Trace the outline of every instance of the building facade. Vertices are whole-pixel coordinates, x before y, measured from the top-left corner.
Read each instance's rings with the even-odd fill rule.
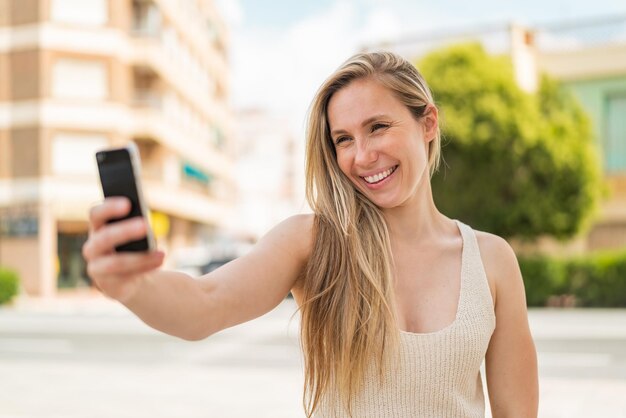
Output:
[[[144,188],[159,246],[167,251],[210,241],[214,233],[221,228],[234,198],[231,153],[232,116],[228,106],[228,31],[211,0],[0,0],[0,264],[19,271],[24,291],[29,295],[54,296],[59,288],[90,286],[80,251],[88,231],[87,219],[89,208],[102,199],[94,155],[97,150],[124,145],[133,140],[140,150]]]
[[[301,177],[304,158],[303,153],[298,147],[303,145],[303,141],[297,141],[290,129],[287,120],[271,114],[264,109],[241,109],[236,114],[237,126],[236,133],[235,160],[237,188],[239,192],[237,198],[237,215],[233,220],[232,230],[248,235],[250,240],[255,241],[288,216],[301,212],[306,209]]]

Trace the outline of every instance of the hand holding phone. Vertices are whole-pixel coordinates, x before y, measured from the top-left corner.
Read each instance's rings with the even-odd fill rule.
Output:
[[[147,277],[162,265],[165,254],[157,250],[149,224],[147,208],[142,193],[139,172],[140,167],[137,148],[132,144],[123,148],[104,150],[96,154],[98,169],[105,198],[103,202],[91,208],[89,216],[90,231],[89,236],[82,249],[83,256],[87,263],[87,273],[96,286],[106,295],[123,303],[128,302],[139,290]]]
[[[120,148],[104,150],[96,153],[96,157],[101,184],[105,198],[109,197],[120,196],[126,197],[132,205],[128,214],[120,218],[111,219],[106,223],[111,223],[135,217],[143,217],[149,226],[148,211],[143,195],[140,179],[140,164],[138,150],[132,141],[128,146]],[[120,252],[129,251],[133,252],[142,251],[155,251],[156,247],[151,229],[147,227],[147,232],[144,238],[116,246],[116,251]]]

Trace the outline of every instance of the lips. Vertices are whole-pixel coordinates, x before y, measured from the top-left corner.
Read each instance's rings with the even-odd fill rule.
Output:
[[[371,184],[376,184],[382,181],[388,177],[397,169],[398,165],[397,165],[390,168],[375,174],[367,176],[360,176],[366,183]]]

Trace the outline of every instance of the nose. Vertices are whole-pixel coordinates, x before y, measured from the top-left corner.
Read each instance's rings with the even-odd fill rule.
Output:
[[[365,140],[359,141],[357,140],[356,146],[355,165],[366,167],[377,161],[378,156],[378,152],[371,144],[368,139],[363,139]]]

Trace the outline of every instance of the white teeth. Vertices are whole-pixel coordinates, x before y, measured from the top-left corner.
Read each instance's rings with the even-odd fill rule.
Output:
[[[381,173],[376,174],[372,176],[368,176],[363,178],[369,183],[375,183],[380,181],[390,175],[394,170],[394,168],[391,168]]]

